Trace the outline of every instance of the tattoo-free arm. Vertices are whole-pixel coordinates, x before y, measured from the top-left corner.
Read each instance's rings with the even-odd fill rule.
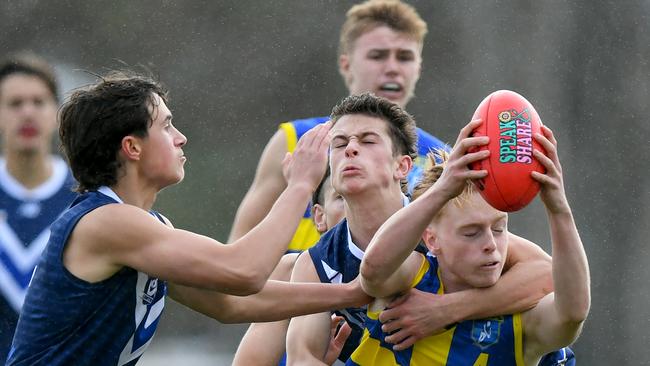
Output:
[[[553,277],[555,284],[555,293],[544,298],[537,307],[523,314],[524,333],[526,337],[525,357],[535,357],[558,347],[568,345],[576,339],[588,314],[590,306],[590,275],[586,254],[575,224],[571,209],[565,194],[562,169],[557,152],[557,141],[548,127],[541,126],[542,134],[535,134],[535,139],[546,150],[546,155],[536,149],[533,153],[536,159],[544,166],[546,173],[533,172],[531,176],[541,184],[540,197],[547,211],[552,241],[553,265]]]
[[[272,280],[267,282],[263,289],[254,295],[243,296],[226,295],[215,291],[205,290],[170,284],[170,296],[175,300],[199,312],[225,323],[260,322],[275,321],[289,318],[295,316],[347,307],[360,306],[368,302],[369,298],[353,283],[345,284],[293,283]]]

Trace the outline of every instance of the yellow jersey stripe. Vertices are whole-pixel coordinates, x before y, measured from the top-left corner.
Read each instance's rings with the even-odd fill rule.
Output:
[[[295,150],[297,143],[298,140],[296,131],[293,125],[290,122],[280,123],[279,128],[284,131],[287,138],[287,150],[288,152],[292,152]]]

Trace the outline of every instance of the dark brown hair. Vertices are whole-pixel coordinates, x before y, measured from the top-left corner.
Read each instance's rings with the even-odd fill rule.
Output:
[[[370,92],[357,95],[352,95],[345,98],[334,107],[330,117],[333,126],[343,115],[360,114],[379,118],[387,122],[388,132],[391,138],[393,145],[393,153],[396,155],[409,155],[414,161],[417,156],[417,133],[415,121],[411,115],[398,105],[384,98],[376,96]]]
[[[154,95],[158,95],[163,101],[167,102],[167,91],[154,79],[129,72],[112,72],[87,88],[75,91],[61,109],[59,134],[65,154],[78,184],[77,191],[82,192],[96,189],[102,185],[111,186],[117,182],[119,169],[121,165],[118,155],[122,139],[129,135],[145,137],[153,120],[152,114],[156,109],[156,100]]]
[[[415,161],[417,154],[417,131],[415,121],[411,115],[398,105],[384,98],[376,96],[370,92],[357,95],[352,95],[345,98],[333,108],[330,118],[333,127],[340,118],[346,115],[359,114],[382,119],[388,127],[388,133],[392,142],[392,150],[394,155],[408,155]],[[407,187],[407,183],[405,179],[402,183],[402,188],[406,193]]]

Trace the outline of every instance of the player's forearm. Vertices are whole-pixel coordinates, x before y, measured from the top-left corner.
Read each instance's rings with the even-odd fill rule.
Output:
[[[361,272],[368,283],[380,284],[393,274],[413,251],[419,242],[425,229],[447,201],[443,196],[439,194],[433,189],[429,189],[425,194],[407,206],[401,209],[389,218],[380,228],[374,236],[365,254],[361,267]]]
[[[513,265],[506,273],[504,273],[494,286],[478,289],[472,289],[450,294],[445,296],[451,296],[452,305],[456,310],[456,321],[471,319],[478,319],[507,314],[522,312],[533,307],[547,294],[551,291],[552,284],[550,263],[545,260],[528,261]]]
[[[359,277],[363,291],[374,298],[391,298],[398,294],[404,293],[411,288],[413,280],[426,261],[425,257],[420,253],[412,251],[409,256],[392,275],[381,281],[369,281],[364,277],[363,272]]]
[[[329,311],[334,309],[358,306],[365,304],[369,299],[357,289],[350,284],[292,283],[281,281],[268,281],[262,290],[254,295],[244,296],[227,295],[220,292],[170,284],[169,293],[173,299],[198,312],[224,323],[264,322],[281,320],[303,315]]]
[[[549,215],[552,242],[553,268],[553,278],[555,285],[555,305],[561,318],[569,322],[582,322],[587,316],[590,306],[590,278],[587,258],[572,215],[569,211],[568,213]]]
[[[243,237],[231,244],[236,247],[237,256],[241,265],[255,277],[260,290],[264,284],[282,256],[285,252],[303,214],[313,190],[310,185],[302,183],[295,183],[286,188],[275,203],[267,216],[253,229]]]
[[[258,293],[254,295],[232,299],[234,306],[238,311],[230,316],[227,322],[237,323],[242,322],[264,322],[281,320],[303,315],[328,311],[343,308],[363,305],[368,300],[359,290],[348,284],[298,283],[292,283],[280,281],[268,281],[265,287]]]

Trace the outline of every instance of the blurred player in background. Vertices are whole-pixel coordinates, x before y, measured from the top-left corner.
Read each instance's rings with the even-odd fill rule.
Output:
[[[16,53],[0,62],[0,133],[2,137],[2,156],[0,162],[0,363],[4,364],[10,345],[28,284],[37,261],[48,240],[50,225],[69,204],[76,195],[72,190],[74,180],[64,160],[52,153],[53,137],[57,124],[58,93],[54,71],[44,60],[30,53]]]

